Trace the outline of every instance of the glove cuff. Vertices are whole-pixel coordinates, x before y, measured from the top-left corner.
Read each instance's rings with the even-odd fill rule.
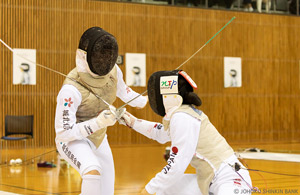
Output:
[[[101,125],[97,122],[96,118],[92,118],[94,119],[91,119],[87,121],[82,122],[78,124],[79,129],[82,135],[82,136],[87,137],[95,132],[100,129],[102,129]]]

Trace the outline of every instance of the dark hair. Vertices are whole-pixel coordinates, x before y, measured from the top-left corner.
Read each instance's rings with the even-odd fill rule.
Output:
[[[179,94],[182,96],[183,100],[183,104],[192,104],[198,106],[200,106],[202,103],[201,99],[199,98],[197,94],[193,92],[193,88],[183,76],[179,75],[178,79],[179,85],[178,84],[179,90]]]

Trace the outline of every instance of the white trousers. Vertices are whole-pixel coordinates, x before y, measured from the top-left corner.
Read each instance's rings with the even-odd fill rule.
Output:
[[[60,142],[56,143],[57,149],[61,156],[61,158],[65,159],[68,163],[80,173],[81,177],[86,173],[92,170],[97,170],[100,174],[101,180],[101,184],[99,195],[114,195],[114,190],[115,174],[114,163],[112,154],[106,135],[104,140],[97,149],[90,141],[86,140],[77,140],[67,143]]]
[[[241,194],[246,195],[250,195],[251,193],[252,182],[248,171],[241,169],[237,172],[241,175],[239,175],[234,171],[232,167],[227,164],[240,163],[238,164],[242,165],[238,160],[235,155],[234,155],[229,158],[223,163],[221,165],[210,187],[209,191],[209,195],[237,195]],[[156,195],[202,195],[197,182],[197,174],[184,174],[176,183],[164,192]]]
[[[221,165],[210,187],[210,191],[209,194],[212,195],[237,195],[241,194],[246,195],[250,195],[251,193],[252,183],[248,170],[242,169],[239,170],[238,173],[234,171],[234,169],[230,166],[227,164],[234,165],[235,163],[239,163],[242,167],[243,168],[245,168],[236,157],[237,156],[233,155],[223,163]]]
[[[184,174],[177,182],[168,189],[161,193],[157,193],[157,195],[202,195],[202,194],[198,186],[197,179],[197,175],[195,174]]]

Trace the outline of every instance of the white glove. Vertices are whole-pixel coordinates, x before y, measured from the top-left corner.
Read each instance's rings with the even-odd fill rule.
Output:
[[[106,128],[108,126],[113,126],[116,122],[116,117],[114,113],[110,110],[105,110],[101,112],[97,117],[96,121],[99,127],[102,128]]]
[[[137,119],[137,118],[128,112],[126,111],[120,119],[118,120],[119,124],[121,124],[129,127],[132,128],[134,124]]]
[[[82,136],[86,137],[94,133],[99,130],[108,127],[106,126],[111,126],[115,124],[116,122],[116,118],[114,114],[109,110],[104,110],[95,118],[93,118],[87,121],[82,122],[78,124],[78,127],[82,135]]]

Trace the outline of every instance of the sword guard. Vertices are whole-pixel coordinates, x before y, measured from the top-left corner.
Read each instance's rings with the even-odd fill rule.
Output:
[[[115,115],[116,119],[116,120],[120,120],[121,116],[122,118],[124,114],[125,114],[126,110],[126,108],[116,109],[113,105],[109,105],[109,108],[111,112]]]

